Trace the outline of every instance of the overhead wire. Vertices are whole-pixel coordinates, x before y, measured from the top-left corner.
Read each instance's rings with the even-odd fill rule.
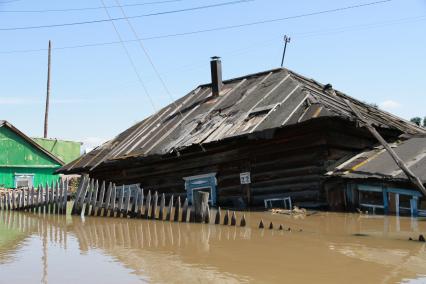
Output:
[[[160,74],[156,66],[153,61],[153,60],[148,51],[145,47],[142,40],[139,35],[135,28],[128,17],[127,14],[124,9],[119,0],[115,0],[116,3],[120,9],[120,10],[122,14],[129,26],[133,34],[137,40],[141,49],[142,50],[160,82],[169,97],[181,116],[183,116],[182,113],[178,107],[171,93],[164,80]]]
[[[157,108],[146,86],[143,81],[134,61],[130,54],[130,53],[125,44],[113,20],[111,23],[116,34],[125,52],[128,59],[131,64],[132,68],[135,73],[137,78],[143,89],[148,98],[151,105],[155,113],[156,111],[157,113]],[[107,8],[105,8],[105,11],[108,17],[111,18],[111,16]],[[104,6],[106,6],[104,2],[104,0],[100,0]]]
[[[55,9],[51,9],[29,10],[0,10],[0,13],[39,13],[60,12],[72,12],[90,10],[96,10],[105,9],[101,6],[97,6],[95,7],[87,7],[75,8]],[[138,3],[128,4],[124,4],[123,7],[134,7],[152,5],[171,3],[186,1],[184,0],[164,0],[162,1],[155,1]],[[108,10],[110,8],[118,8],[118,6],[114,5],[110,5],[112,6],[107,6]],[[3,3],[5,2],[0,2],[0,4]],[[16,1],[20,1],[22,0],[18,0]]]
[[[338,33],[355,30],[360,30],[385,26],[408,23],[426,20],[426,15],[421,16],[409,17],[386,21],[378,22],[369,24],[346,26],[333,29],[329,30],[316,30],[310,31],[294,34],[291,35],[300,38],[307,38],[313,36],[324,35]],[[113,45],[120,44],[120,41],[108,41],[110,42],[91,43],[76,45],[57,47],[52,48],[52,50],[63,50],[84,48],[93,47]],[[0,54],[29,53],[36,52],[44,52],[48,50],[45,48],[41,48],[37,49],[32,49],[12,50],[0,51]],[[144,37],[136,39],[123,40],[123,42],[128,43],[141,41],[146,41],[158,39],[169,38],[171,34],[166,34],[166,35],[150,37]],[[189,33],[184,35],[190,35]]]
[[[157,16],[178,13],[193,11],[213,8],[226,6],[233,5],[255,1],[253,0],[234,0],[236,1],[231,1],[214,4],[185,8],[174,10],[164,11],[146,14],[137,15],[128,17],[129,19],[133,19],[147,17]],[[8,31],[27,30],[49,28],[65,27],[74,26],[101,23],[113,21],[124,20],[126,19],[123,17],[119,17],[113,18],[111,17],[107,19],[92,20],[88,21],[75,22],[55,24],[46,25],[30,26],[16,27],[0,28],[0,31]],[[391,0],[385,0],[388,1],[393,1]]]

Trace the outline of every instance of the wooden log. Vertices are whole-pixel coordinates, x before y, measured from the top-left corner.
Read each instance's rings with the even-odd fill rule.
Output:
[[[113,217],[114,217],[115,212],[117,204],[117,199],[116,201],[117,195],[117,189],[115,183],[114,185],[113,183],[112,188],[111,198],[108,210],[108,215],[106,216]]]
[[[13,210],[17,209],[16,206],[16,199],[15,192],[16,191],[12,190],[11,199],[11,209]]]
[[[83,185],[82,192],[79,200],[75,200],[76,203],[77,201],[77,207],[76,214],[81,215],[82,215],[83,211],[83,208],[86,206],[88,198],[90,187],[90,180],[88,179],[87,178],[85,182]]]
[[[261,219],[259,225],[259,229],[263,229],[264,227],[263,219]]]
[[[103,212],[102,216],[107,216],[110,207],[112,192],[112,184],[113,183],[109,182],[107,191],[106,193],[105,202],[103,206]]]
[[[166,217],[166,221],[171,221],[172,213],[173,206],[173,202],[174,196],[172,195],[169,201],[169,203],[167,212]]]
[[[157,215],[157,211],[158,197],[158,193],[156,190],[153,198],[153,204],[151,214],[151,219],[156,219]]]
[[[32,211],[33,211],[34,205],[34,196],[35,190],[34,192],[34,187],[32,186],[30,190],[30,195],[29,210]]]
[[[271,231],[274,227],[273,223],[271,221],[270,223],[269,228]]]
[[[37,195],[36,208],[36,212],[40,212],[40,207],[42,204],[42,186],[40,185],[38,186]]]
[[[180,196],[178,196],[174,214],[174,222],[179,222],[179,220],[181,209],[181,203]]]
[[[135,190],[135,200],[133,213],[133,217],[136,218],[139,216],[140,208],[141,190],[139,186],[137,186]]]
[[[7,210],[11,210],[11,199],[10,194],[12,194],[8,191],[6,196],[7,196],[6,200],[6,204]]]
[[[138,188],[140,195],[139,203],[138,208],[138,216],[136,217],[141,218],[143,214],[144,195],[144,191],[143,189],[139,187],[139,186],[138,184]]]
[[[204,220],[206,224],[210,224],[210,208],[208,204],[207,203],[206,208],[205,220]]]
[[[121,186],[118,192],[118,205],[116,209],[116,217],[121,217],[122,210],[124,201],[124,186]]]
[[[102,181],[102,183],[98,200],[96,204],[96,216],[101,216],[102,211],[104,206],[104,201],[106,187],[105,182],[106,181]]]
[[[161,196],[160,205],[159,211],[159,215],[158,219],[161,221],[163,221],[164,217],[165,200],[165,195],[164,192]]]
[[[123,213],[123,216],[128,217],[131,209],[131,189],[129,185],[127,188],[126,194],[127,192],[125,206]],[[123,187],[124,189],[124,186]]]
[[[55,214],[59,214],[59,207],[61,192],[60,182],[56,181],[55,186],[54,195],[55,193],[54,202],[54,212]]]
[[[17,195],[17,210],[20,210],[21,206],[20,207],[21,203],[20,205],[21,197],[21,191],[19,191]]]
[[[91,178],[89,185],[87,199],[85,202],[85,210],[84,215],[87,216],[88,216],[90,212],[90,208],[91,206],[94,193],[95,185],[95,181],[92,179]]]
[[[62,209],[62,214],[66,215],[67,211],[68,198],[69,190],[69,182],[66,178],[65,182],[64,187],[63,202]]]
[[[193,197],[195,216],[195,222],[200,223],[204,221],[205,211],[207,203],[208,205],[209,196],[209,192],[204,192],[198,190],[193,192]]]
[[[223,225],[228,225],[229,223],[229,210],[226,210],[226,212],[224,218]]]
[[[97,181],[96,179],[94,191],[92,197],[91,207],[91,211],[90,215],[95,216],[97,206],[97,202],[100,190],[99,183],[98,179]]]
[[[54,184],[52,181],[52,186],[50,187],[49,204],[50,209],[49,210],[50,213],[54,213],[53,208],[54,210],[54,202],[53,204],[54,198]],[[27,201],[28,203],[28,198]]]
[[[231,218],[231,226],[235,226],[236,224],[236,222],[237,220],[235,211],[233,211]]]
[[[83,176],[83,177],[80,181],[79,185],[78,185],[75,198],[71,213],[72,215],[76,215],[80,213],[77,212],[82,210],[78,210],[80,197],[84,199],[84,197],[83,193],[85,185],[87,181],[88,180],[86,176]]]
[[[149,218],[149,214],[151,210],[151,192],[149,189],[148,194],[146,198],[146,201],[144,217],[147,219]]]
[[[246,223],[245,214],[243,214],[241,219],[240,224],[241,227],[245,227],[246,225]]]
[[[188,206],[188,200],[186,197],[182,208],[182,217],[181,221],[183,222],[187,222],[187,218]]]
[[[218,225],[220,224],[221,220],[221,209],[222,208],[218,207],[215,218],[215,224]]]

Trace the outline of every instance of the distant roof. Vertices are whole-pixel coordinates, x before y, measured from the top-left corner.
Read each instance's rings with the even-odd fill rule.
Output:
[[[6,127],[13,131],[15,133],[22,138],[31,145],[39,150],[48,156],[61,165],[64,165],[65,163],[53,154],[42,147],[32,139],[26,135],[7,121],[5,120],[0,120],[0,128],[2,127]]]
[[[328,173],[328,175],[338,176],[355,179],[372,178],[386,179],[401,180],[408,181],[407,177],[397,165],[386,150],[381,146],[372,150],[363,152],[355,156],[338,166],[335,171]],[[406,164],[414,174],[418,176],[426,184],[426,136],[421,137],[414,137],[405,141],[392,145],[393,149],[397,154]]]
[[[130,157],[144,157],[152,155],[161,155],[185,148],[195,144],[204,144],[267,129],[283,127],[319,117],[337,117],[353,121],[357,119],[343,100],[344,98],[350,100],[366,118],[370,120],[375,126],[397,130],[410,134],[425,133],[426,130],[412,123],[354,99],[338,91],[334,93],[325,90],[324,85],[295,73],[287,69],[280,68],[233,79],[225,81],[219,97],[212,97],[211,84],[201,85],[180,99],[165,107],[155,114],[134,125],[113,139],[64,167],[59,171],[92,169],[103,162]]]

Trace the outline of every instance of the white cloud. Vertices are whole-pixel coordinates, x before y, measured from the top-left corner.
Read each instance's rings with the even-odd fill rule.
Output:
[[[388,100],[381,102],[379,105],[379,107],[385,110],[393,110],[398,108],[402,106],[401,105],[399,102],[392,100]]]
[[[96,147],[102,144],[108,140],[109,139],[98,137],[87,137],[83,139],[82,140],[81,142],[83,143],[82,148],[83,152],[87,152],[86,153],[92,150]]]

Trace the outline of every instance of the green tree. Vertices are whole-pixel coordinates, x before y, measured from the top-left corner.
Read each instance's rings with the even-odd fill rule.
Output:
[[[422,120],[420,117],[413,117],[415,118],[411,118],[410,121],[418,125],[419,126],[421,126]]]

